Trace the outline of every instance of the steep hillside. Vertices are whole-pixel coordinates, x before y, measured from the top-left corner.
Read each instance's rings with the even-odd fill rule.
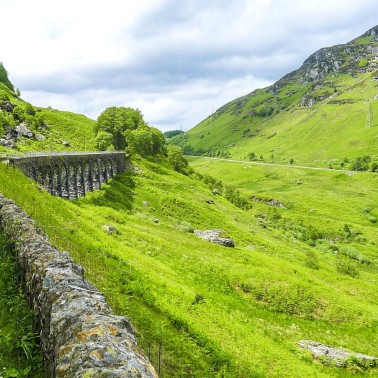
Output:
[[[378,27],[374,27],[360,37],[346,44],[322,49],[310,56],[299,69],[285,76],[270,87],[256,90],[225,105],[195,127],[184,134],[174,137],[171,141],[182,146],[187,154],[228,157],[250,160],[262,160],[275,163],[290,162],[323,166],[331,164],[335,167],[361,156],[368,155],[370,160],[377,158],[378,130]]]
[[[242,210],[231,203],[242,204],[240,195],[209,177],[193,174],[189,177],[177,173],[159,163],[140,160],[135,162],[136,170],[118,176],[101,190],[73,202],[51,196],[17,171],[10,170],[0,163],[0,192],[13,199],[29,213],[57,246],[72,253],[75,259],[85,267],[87,277],[106,294],[108,300],[117,311],[130,317],[138,332],[138,340],[163,377],[348,377],[353,373],[364,375],[364,367],[350,360],[345,369],[320,364],[298,348],[298,340],[310,339],[355,351],[376,355],[378,314],[377,280],[376,225],[369,220],[370,229],[363,232],[357,220],[345,229],[343,219],[329,224],[330,230],[326,233],[309,219],[283,223],[284,210],[263,202],[254,206],[249,210]],[[232,249],[197,239],[192,230],[222,229],[235,240],[236,247]],[[366,198],[374,192],[375,184],[361,173],[350,184],[363,186]],[[119,233],[107,233],[103,225],[115,226]],[[334,246],[347,248],[342,256],[335,253]],[[362,245],[363,259],[354,253],[358,245]],[[348,194],[335,188],[335,195],[343,195],[348,202]],[[372,217],[377,212],[366,199]],[[312,214],[317,214],[316,200],[312,204]],[[289,207],[296,207],[294,198]]]
[[[377,356],[378,294],[377,175],[369,172],[301,171],[293,168],[261,167],[250,170],[251,164],[227,168],[223,162],[193,161],[200,174],[188,168],[186,176],[172,170],[169,160],[162,155],[148,159],[134,158],[134,170],[118,175],[100,190],[72,202],[51,196],[42,188],[19,172],[0,162],[0,192],[13,200],[30,214],[58,248],[69,251],[77,262],[84,266],[87,278],[103,292],[116,312],[128,316],[136,328],[138,341],[162,377],[318,377],[377,376],[377,367],[364,365],[352,358],[339,367],[322,363],[298,347],[299,340],[314,340],[328,345]],[[376,86],[373,60],[362,61],[366,51],[373,51],[376,40],[370,31],[364,38],[351,42],[350,46],[361,52],[358,64],[340,46],[331,51],[323,50],[309,59],[301,69],[287,76],[273,86],[232,102],[198,126],[201,136],[195,131],[174,137],[181,143],[193,141],[192,148],[209,148],[212,139],[215,155],[229,154],[254,159],[267,154],[270,160],[330,164],[330,145],[336,159],[347,158],[350,164],[355,156],[369,154],[373,156],[360,162],[373,167],[377,128],[374,118],[375,101],[366,102],[365,98],[375,97]],[[49,109],[39,109],[23,101],[7,85],[1,84],[0,118],[2,140],[13,141],[13,148],[3,146],[3,151],[68,150],[90,150],[93,145],[93,121],[83,116]],[[221,229],[235,241],[235,248],[228,248],[196,238],[194,230]],[[342,58],[342,65],[324,65],[327,57],[333,62]],[[339,166],[343,162],[333,159],[332,164]],[[0,355],[6,345],[0,342]],[[325,130],[322,137],[318,132],[319,127]]]
[[[21,99],[13,89],[13,85],[9,80],[5,69],[1,64],[0,69],[0,153],[16,153],[28,151],[69,151],[94,150],[94,139],[95,135],[94,128],[95,121],[92,120],[82,115],[57,110],[50,108],[45,109],[36,107],[29,103]]]

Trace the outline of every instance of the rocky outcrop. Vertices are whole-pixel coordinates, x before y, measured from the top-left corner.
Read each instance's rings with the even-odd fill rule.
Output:
[[[0,138],[0,146],[11,149],[16,149],[17,147],[17,145],[13,139],[4,138]]]
[[[16,142],[23,138],[34,139],[38,141],[43,141],[47,138],[44,135],[37,133],[32,132],[27,126],[25,122],[21,122],[21,123],[13,128],[10,126],[5,126],[4,129],[5,133],[0,140],[0,146],[12,149],[18,148]],[[42,125],[41,129],[47,128],[47,125]]]
[[[314,358],[319,359],[327,363],[330,363],[336,366],[345,366],[351,358],[359,363],[363,366],[370,367],[374,367],[378,365],[378,358],[372,356],[366,355],[359,353],[349,352],[342,349],[333,348],[315,341],[309,340],[302,340],[297,344],[302,348],[307,349],[311,351]]]
[[[32,131],[26,127],[26,125],[23,121],[22,123],[16,126],[15,129],[16,132],[19,138],[20,137],[32,138],[34,135]]]
[[[268,206],[277,207],[284,209],[285,209],[285,205],[276,199],[265,199],[257,196],[254,196],[250,197],[250,199],[255,202],[262,202],[268,205]]]
[[[48,242],[46,235],[41,232],[27,214],[13,203],[0,195],[0,231],[4,232],[14,251],[23,277],[24,286],[35,314],[41,341],[41,345],[49,372],[49,377],[66,378],[90,377],[95,378],[117,377],[154,378],[157,374],[147,358],[137,346],[130,323],[127,318],[114,315],[107,304],[103,295],[90,283],[84,279],[83,268],[72,261],[68,253],[59,251]]]
[[[214,229],[210,230],[194,230],[194,234],[198,237],[204,240],[214,243],[222,245],[226,247],[234,247],[235,245],[234,241],[229,237],[226,237],[226,235],[225,231],[218,229]]]

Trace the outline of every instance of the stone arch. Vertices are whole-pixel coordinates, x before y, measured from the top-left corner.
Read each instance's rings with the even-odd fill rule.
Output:
[[[100,166],[100,179],[102,184],[107,184],[108,180],[107,170],[106,159],[107,158],[99,158]]]
[[[113,166],[114,166],[112,157],[106,157],[105,159],[105,163],[107,175],[107,178],[110,179],[114,177],[114,171]]]
[[[69,190],[70,192],[69,179],[70,176],[69,171],[69,165],[66,163],[68,162],[62,162],[61,165],[61,197],[64,198],[69,199]]]
[[[93,185],[93,174],[92,163],[92,159],[86,159],[83,163],[83,168],[84,184],[85,192],[91,192],[94,190]]]
[[[69,199],[75,199],[81,196],[85,196],[86,192],[90,192],[101,188],[101,183],[107,183],[109,179],[113,177],[127,168],[127,160],[124,152],[98,152],[98,153],[46,154],[19,157],[10,159],[10,163],[14,168],[18,168],[28,176],[41,185],[53,195],[59,196]]]

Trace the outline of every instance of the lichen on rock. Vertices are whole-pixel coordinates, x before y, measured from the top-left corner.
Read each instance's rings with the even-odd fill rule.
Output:
[[[37,228],[34,221],[21,209],[12,202],[0,195],[0,229],[13,246],[17,261],[23,274],[24,286],[35,314],[37,326],[41,340],[41,345],[50,376],[59,378],[110,377],[156,378],[157,374],[148,359],[138,347],[134,337],[132,328],[127,318],[113,314],[104,297],[92,284],[84,279],[84,269],[74,262],[67,252],[60,251],[50,244],[46,235]]]

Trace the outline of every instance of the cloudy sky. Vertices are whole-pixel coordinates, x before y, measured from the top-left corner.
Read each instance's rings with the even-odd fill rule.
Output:
[[[299,67],[308,56],[319,48],[347,42],[378,24],[378,2],[374,0],[108,0],[11,0],[0,0],[0,57],[14,85],[21,90],[21,96],[34,105],[78,112],[94,119],[108,106],[129,106],[141,109],[147,123],[164,131],[181,128],[186,130],[194,126],[222,105],[257,88],[269,85],[285,74]]]

